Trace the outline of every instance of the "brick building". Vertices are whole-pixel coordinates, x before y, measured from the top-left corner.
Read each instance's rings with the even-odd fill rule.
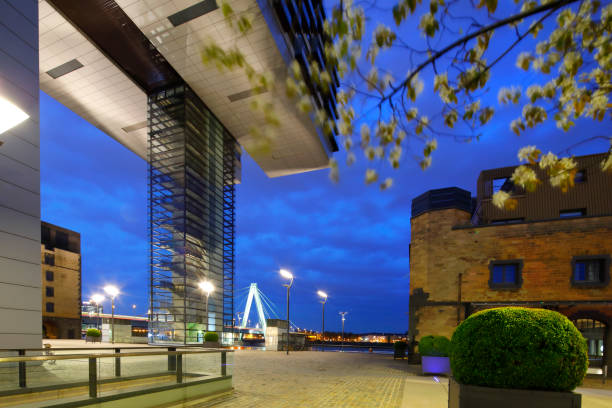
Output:
[[[612,251],[612,174],[602,172],[599,166],[605,154],[576,157],[579,166],[575,188],[565,194],[544,182],[536,192],[526,194],[508,180],[515,167],[511,167],[482,171],[478,179],[477,198],[472,198],[470,192],[455,187],[429,191],[414,199],[412,205],[410,257],[410,334],[417,340],[424,335],[433,334],[451,336],[456,326],[472,313],[487,308],[511,305],[552,309],[564,314],[573,321],[587,339],[592,367],[605,363],[612,346],[612,286],[610,282],[610,262]],[[511,192],[519,206],[513,211],[502,211],[492,205],[491,197],[499,188]]]
[[[42,306],[43,338],[55,338],[76,339],[81,337],[81,242],[79,233],[49,223],[41,222],[41,258],[42,280]]]

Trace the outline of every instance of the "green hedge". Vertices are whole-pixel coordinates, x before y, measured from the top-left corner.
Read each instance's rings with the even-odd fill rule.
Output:
[[[204,335],[204,341],[211,342],[218,342],[219,338],[218,334],[215,332],[206,332]]]
[[[578,330],[565,316],[550,310],[513,307],[506,307],[481,311],[471,316],[458,326],[453,336],[450,360],[453,375],[459,383],[502,388],[531,389],[569,391],[580,385],[586,373],[588,361],[586,341]]]
[[[394,351],[400,352],[402,351],[406,352],[405,351],[407,347],[407,343],[404,341],[397,341],[393,343]]]
[[[430,336],[425,336],[420,339],[418,345],[418,351],[421,356],[434,356],[445,357],[449,356],[451,343],[449,339],[443,336],[438,336],[428,335]]]
[[[101,331],[95,328],[88,328],[86,334],[89,337],[100,337],[101,335]]]

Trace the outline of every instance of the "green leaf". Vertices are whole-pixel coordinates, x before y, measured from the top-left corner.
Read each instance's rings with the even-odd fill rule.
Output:
[[[406,2],[409,8],[411,13],[414,13],[415,10],[417,5],[417,0],[406,0]],[[419,4],[421,1],[422,0],[418,0]]]
[[[489,12],[489,13],[493,13],[496,11],[497,5],[497,0],[480,0],[480,2],[477,6],[477,8],[481,8],[484,6],[486,6]]]
[[[399,26],[404,18],[406,17],[406,12],[405,8],[400,6],[401,5],[395,5],[393,8],[392,12],[394,20],[397,26]]]
[[[430,10],[431,14],[435,14],[436,13],[438,9],[438,5],[437,0],[430,0]]]
[[[225,18],[227,18],[233,13],[233,9],[232,8],[227,2],[223,2],[222,5],[222,12]]]

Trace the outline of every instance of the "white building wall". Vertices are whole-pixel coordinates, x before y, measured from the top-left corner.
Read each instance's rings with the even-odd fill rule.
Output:
[[[0,149],[0,348],[41,347],[42,320],[41,315],[41,260],[40,241],[41,235],[40,212],[39,93],[38,22],[38,0],[0,0],[0,96],[14,103],[27,113],[31,118],[16,127],[0,135],[0,141],[4,142]]]

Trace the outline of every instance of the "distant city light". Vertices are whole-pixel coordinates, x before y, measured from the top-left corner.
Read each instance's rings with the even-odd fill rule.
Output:
[[[280,269],[279,273],[280,273],[281,276],[287,279],[293,279],[293,275],[292,274],[289,270],[285,269]]]
[[[30,116],[18,107],[4,98],[0,97],[0,134],[18,125],[30,117]]]

